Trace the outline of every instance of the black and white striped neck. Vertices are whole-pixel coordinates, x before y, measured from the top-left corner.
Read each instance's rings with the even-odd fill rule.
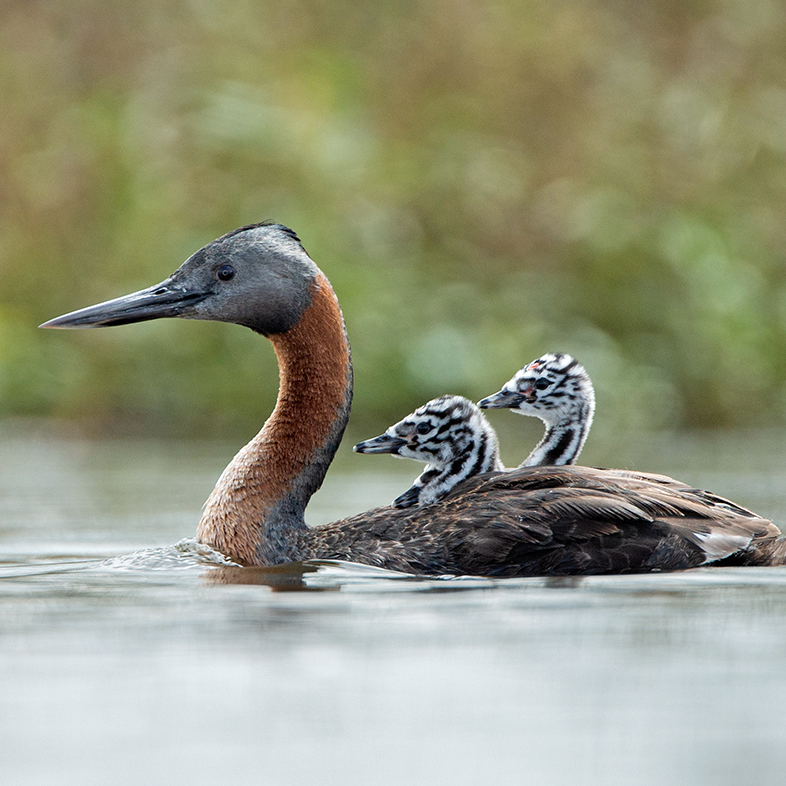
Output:
[[[429,505],[443,498],[460,482],[477,474],[503,469],[500,459],[496,433],[476,405],[463,397],[446,395],[432,400],[389,428],[381,436],[356,444],[353,450],[363,453],[389,453],[397,457],[408,458],[426,463],[427,467],[410,488],[393,502],[394,507],[407,507]]]
[[[546,425],[546,430],[544,436],[520,466],[563,465],[574,464],[585,442],[592,422],[593,408],[588,402],[584,402],[573,417],[551,423],[544,417],[540,417]]]

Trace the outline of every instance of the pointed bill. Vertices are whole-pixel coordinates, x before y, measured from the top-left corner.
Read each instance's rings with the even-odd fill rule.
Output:
[[[393,454],[397,454],[400,448],[404,447],[408,443],[405,439],[398,437],[391,436],[387,434],[383,434],[375,438],[360,442],[352,448],[356,452],[368,454],[381,454],[386,453]]]
[[[481,409],[502,408],[516,408],[526,399],[521,394],[503,389],[496,393],[479,401],[478,405]]]
[[[140,291],[68,313],[43,323],[38,327],[64,329],[116,326],[160,318],[186,316],[191,307],[205,298],[208,293],[190,291],[172,284],[171,279],[167,279],[161,283]]]

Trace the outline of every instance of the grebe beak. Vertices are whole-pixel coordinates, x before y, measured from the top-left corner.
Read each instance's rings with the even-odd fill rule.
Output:
[[[522,402],[526,400],[524,396],[516,392],[510,391],[504,389],[496,393],[479,401],[478,405],[481,409],[504,408],[517,408]]]
[[[182,286],[173,284],[170,278],[161,283],[140,291],[68,313],[43,323],[38,327],[64,329],[113,326],[167,317],[186,316],[191,307],[207,297],[209,292],[190,291]]]
[[[408,444],[406,439],[395,437],[385,434],[379,436],[356,444],[353,448],[354,452],[369,454],[380,454],[384,453],[397,454],[400,449]]]

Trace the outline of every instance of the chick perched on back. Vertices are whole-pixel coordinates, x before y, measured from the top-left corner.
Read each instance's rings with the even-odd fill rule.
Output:
[[[394,500],[393,506],[399,508],[428,505],[441,499],[462,480],[480,473],[505,469],[500,461],[496,433],[475,404],[460,396],[445,395],[428,402],[375,438],[361,442],[354,446],[354,451],[362,453],[389,453],[395,456],[425,462],[428,466],[407,491]]]
[[[520,414],[538,417],[545,423],[546,431],[542,439],[520,466],[558,465],[575,463],[587,437],[594,416],[595,400],[592,383],[584,367],[569,355],[561,353],[547,353],[523,367],[495,394],[481,400],[477,405],[482,408],[509,408]]]

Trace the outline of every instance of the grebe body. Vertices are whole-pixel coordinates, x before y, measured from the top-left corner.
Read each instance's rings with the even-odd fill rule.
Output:
[[[464,480],[433,505],[404,508],[383,507],[321,527],[308,528],[303,515],[310,496],[319,488],[340,441],[349,416],[352,394],[351,353],[338,301],[326,277],[307,254],[293,231],[280,225],[264,223],[237,229],[201,248],[168,278],[153,287],[49,320],[43,327],[66,328],[114,326],[164,317],[232,322],[250,328],[271,340],[279,362],[281,382],[276,406],[260,432],[231,461],[208,499],[196,533],[199,540],[246,565],[267,565],[307,559],[342,559],[425,575],[458,574],[501,576],[556,575],[639,572],[683,569],[749,553],[766,562],[779,531],[772,523],[728,501],[659,476],[569,466],[527,467],[504,473],[487,473]]]

